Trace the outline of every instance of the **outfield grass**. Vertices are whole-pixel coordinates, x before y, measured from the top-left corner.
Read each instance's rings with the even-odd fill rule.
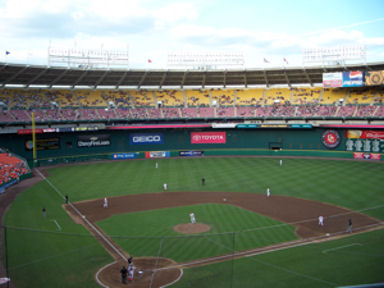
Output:
[[[222,254],[228,254],[234,251],[240,251],[296,239],[295,227],[280,222],[231,205],[211,204],[206,204],[147,211],[113,216],[97,223],[108,234],[126,251],[135,256],[150,256],[159,255],[181,262],[210,257]],[[190,210],[194,212],[198,222],[207,224],[211,226],[211,231],[198,235],[184,235],[176,232],[172,229],[176,224],[188,223]]]
[[[161,192],[163,183],[168,183],[169,191],[221,191],[263,193],[269,185],[272,193],[321,201],[357,210],[382,220],[384,219],[384,194],[382,188],[384,164],[373,162],[297,159],[284,159],[283,167],[279,167],[279,159],[255,158],[196,158],[192,159],[159,159],[159,168],[155,169],[155,160],[121,161],[54,168],[49,170],[49,180],[63,195],[68,194],[71,201],[75,201],[130,194]],[[44,182],[19,195],[7,214],[5,221],[6,226],[22,227],[22,230],[7,228],[8,260],[11,277],[18,287],[98,287],[93,278],[98,268],[112,261],[110,257],[82,226],[73,223],[61,206],[63,200],[55,190]],[[195,238],[200,240],[191,246],[205,247],[203,253],[192,249],[187,253],[169,227],[180,218],[166,215],[188,215],[190,207],[151,211],[141,214],[123,215],[117,220],[122,227],[127,222],[145,223],[148,227],[163,217],[166,230],[149,229],[143,236],[160,237],[152,242],[136,246],[140,256],[150,252],[161,256],[170,255],[176,259],[194,259],[196,253],[214,254],[234,245],[231,239],[224,238],[209,244],[205,237]],[[376,257],[361,257],[344,253],[338,262],[328,257],[322,258],[324,263],[349,263],[349,270],[355,272],[364,266],[360,276],[324,269],[321,276],[312,273],[318,265],[316,244],[301,248],[309,250],[308,255],[298,248],[277,252],[273,264],[284,267],[294,267],[293,271],[301,271],[336,284],[373,282],[384,278],[377,270],[368,267],[383,267],[383,254]],[[298,275],[278,270],[266,271],[264,264],[247,259],[236,261],[234,266],[229,262],[222,263],[225,273],[215,266],[203,267],[198,270],[186,270],[183,280],[191,273],[193,279],[203,279],[206,284],[213,274],[211,287],[220,287],[222,279],[227,279],[227,275],[234,275],[234,279],[247,278],[242,287],[255,287],[259,278],[263,279],[264,286],[287,287],[289,283],[303,282],[302,287],[330,287],[324,283],[314,284]],[[194,211],[198,218],[215,210],[227,213],[249,222],[243,224],[257,228],[257,215],[247,216],[242,209],[227,212],[228,205],[209,206],[201,205]],[[285,241],[283,232],[246,237],[234,243],[247,248],[253,241],[263,243]],[[122,244],[140,228],[133,225],[115,232],[114,224],[109,224],[102,228],[111,229],[108,233],[121,235]],[[224,223],[212,216],[209,221],[217,232],[238,231],[234,225],[242,221]],[[382,235],[377,239],[376,234],[366,233],[369,241],[383,241]],[[41,210],[44,205],[49,215],[44,220]],[[159,241],[164,235],[165,231],[170,231],[169,239]],[[206,186],[201,186],[201,177],[206,178]],[[61,226],[61,231],[53,219]]]
[[[282,168],[279,164],[279,159],[253,158],[198,158],[194,159],[159,159],[159,168],[155,170],[155,160],[110,162],[98,164],[55,168],[50,170],[50,178],[61,191],[65,191],[69,194],[72,201],[76,201],[102,197],[142,193],[161,192],[163,183],[168,183],[168,191],[222,191],[260,193],[265,193],[267,186],[271,187],[272,194],[292,196],[327,202],[353,209],[362,209],[384,203],[384,196],[381,187],[384,174],[384,167],[382,163],[367,162],[306,159],[284,159]],[[367,211],[367,213],[384,220],[384,210],[379,211]],[[203,176],[206,180],[206,185],[202,187],[200,181]]]

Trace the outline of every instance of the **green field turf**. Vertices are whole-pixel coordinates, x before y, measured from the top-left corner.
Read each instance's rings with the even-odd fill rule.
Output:
[[[160,168],[155,169],[155,160],[147,160],[112,162],[90,165],[84,165],[61,168],[55,168],[50,170],[52,182],[61,190],[69,194],[71,200],[75,201],[112,196],[143,193],[161,192],[163,183],[167,183],[169,191],[225,191],[238,192],[265,193],[267,186],[271,187],[272,194],[292,196],[326,202],[356,210],[384,204],[384,195],[381,188],[384,175],[384,164],[371,162],[298,159],[284,159],[282,168],[279,164],[279,159],[255,158],[235,158],[157,159]],[[384,209],[375,209],[364,212],[377,218],[384,219]],[[206,186],[201,186],[201,177],[206,178]]]
[[[19,194],[6,216],[5,222],[8,227],[6,233],[7,239],[6,243],[8,264],[10,274],[17,287],[96,287],[94,279],[95,272],[99,269],[100,265],[110,263],[113,259],[88,232],[83,226],[74,223],[60,205],[64,202],[58,195],[45,181],[23,193]],[[41,208],[46,206],[47,214],[44,219]]]
[[[17,287],[99,287],[93,276],[101,266],[111,262],[111,258],[83,227],[74,223],[60,206],[64,202],[58,192],[69,195],[70,201],[75,201],[130,194],[161,192],[163,183],[167,183],[170,191],[224,191],[258,193],[264,193],[268,185],[272,193],[321,201],[357,210],[382,220],[384,219],[384,194],[382,190],[382,182],[384,174],[384,164],[369,162],[299,159],[284,159],[283,167],[279,167],[279,159],[255,158],[196,158],[194,159],[158,159],[159,169],[155,169],[155,160],[122,161],[53,168],[49,170],[49,180],[56,190],[44,182],[19,195],[6,216],[5,224],[19,229],[7,228],[8,265],[11,277],[15,282]],[[239,260],[233,268],[231,261],[220,264],[229,269],[225,275],[233,275],[233,281],[239,281],[243,266],[248,267],[247,281],[242,287],[257,287],[248,283],[255,283],[259,277],[266,279],[267,286],[290,287],[287,283],[294,283],[303,281],[301,276],[276,269],[273,273],[266,271],[264,265],[248,259]],[[163,241],[164,235],[156,229],[149,229],[144,236],[161,237],[150,243],[145,243],[134,252],[144,255],[150,252],[163,257],[164,252],[178,259],[192,259],[198,251],[182,254],[184,248],[171,230],[170,238]],[[310,253],[315,253],[317,245],[301,247],[308,250],[308,258],[299,250],[276,252],[276,261],[287,266],[292,265],[305,274],[318,265],[318,260]],[[352,277],[347,273],[338,273],[333,269],[324,269],[322,277],[316,274],[319,279],[328,279],[333,283],[367,283],[384,279],[376,270],[364,269],[359,277]],[[379,264],[383,267],[383,256],[373,257],[362,257],[361,264],[355,259],[360,257],[344,253],[340,259],[351,266],[350,271],[357,271],[361,266],[370,267]],[[230,239],[223,239],[212,241],[214,245],[208,245],[206,238],[199,237],[198,246],[205,244],[207,256],[234,246]],[[209,266],[195,271],[193,279],[210,279],[210,271],[216,266]],[[255,237],[263,243],[284,241],[281,233],[270,234],[263,239]],[[231,230],[235,222],[227,226],[219,222],[213,224],[218,233]],[[128,236],[134,236],[130,228],[116,232],[123,237],[117,241],[125,242]],[[168,223],[167,213],[179,213],[171,208],[166,214],[160,210],[148,212],[162,214],[169,229],[173,222]],[[221,273],[219,268],[216,273],[211,287],[221,287],[220,277]],[[304,281],[303,287],[330,287]],[[367,241],[376,241],[376,234],[366,233]],[[234,245],[249,245],[252,241],[245,238]],[[49,215],[44,220],[41,210],[44,205],[47,209]],[[147,212],[140,215],[147,221],[145,225],[153,223],[150,216],[144,216]],[[199,205],[199,213],[206,209],[211,211],[210,205]],[[190,207],[181,210],[182,215],[188,215]],[[233,215],[240,216],[243,210],[229,212]],[[186,279],[192,270],[188,269],[182,279]],[[206,186],[201,185],[201,177],[206,178]],[[134,219],[137,215],[122,215]],[[303,257],[298,258],[286,256],[290,254]],[[335,241],[320,245],[332,245]],[[302,268],[297,262],[304,261]],[[61,231],[54,220],[61,226]],[[117,224],[107,224],[112,227]],[[338,279],[332,278],[337,274]]]
[[[306,287],[319,288],[384,282],[383,270],[384,264],[384,252],[383,248],[384,238],[384,229],[337,240],[287,249],[206,266],[193,268],[184,270],[182,279],[171,287],[177,288],[208,287],[238,288],[243,287],[274,287],[278,288],[289,287],[302,288]]]
[[[105,220],[98,222],[99,226],[119,244],[126,251],[135,256],[150,256],[159,255],[181,262],[210,257],[254,248],[297,239],[294,232],[295,227],[277,221],[231,205],[207,204],[171,208],[112,216]],[[190,210],[194,212],[198,222],[210,225],[212,229],[200,235],[187,236],[174,231],[173,227],[178,224],[188,223]]]

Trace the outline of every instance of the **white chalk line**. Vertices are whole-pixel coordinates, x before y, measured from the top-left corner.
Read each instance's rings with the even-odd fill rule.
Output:
[[[113,262],[102,267],[98,270],[95,276],[96,280],[100,286],[105,287],[103,288],[108,288],[110,287],[101,282],[101,280],[99,280],[99,274],[105,269],[117,263],[115,260],[114,262]]]
[[[52,219],[54,220],[50,220],[55,223],[59,231],[63,230],[62,229],[62,228],[56,220],[57,219]]]
[[[124,260],[126,258],[108,239],[88,220],[81,213],[72,203],[68,203],[75,211],[104,241]],[[272,264],[260,260],[252,259],[252,260],[263,264],[269,266],[306,278],[314,280],[331,285],[335,285],[337,284],[328,281],[316,278],[303,274],[294,271]],[[360,212],[370,210],[379,209],[384,207],[384,205],[379,205],[367,208],[359,210],[350,211],[330,216],[330,217],[337,217],[342,215],[346,215],[350,214],[354,212]],[[46,181],[64,200],[65,198],[63,195],[43,174],[36,168],[42,179]],[[305,219],[298,221],[274,225],[269,226],[268,228],[274,227],[279,226],[289,225],[312,221],[317,219]],[[290,247],[278,248],[274,250],[256,253],[254,254],[262,254],[279,250],[283,249],[292,248],[292,246]],[[267,228],[267,227],[259,227],[244,230],[240,232],[243,232],[262,229]],[[297,246],[307,245],[305,243],[301,243],[296,245]],[[165,268],[155,269],[156,270],[162,270]],[[220,260],[220,256],[216,258]],[[168,283],[167,285],[162,287],[168,287]],[[242,251],[235,251],[236,253]],[[178,281],[177,279],[173,284]],[[183,270],[179,268],[182,272]],[[197,264],[199,261],[196,261]],[[203,263],[204,261],[199,262]]]
[[[343,249],[350,247],[357,246],[364,246],[360,243],[351,243],[351,244],[340,246],[334,248],[322,250],[323,255],[324,254],[328,254],[326,253],[331,252]]]
[[[298,272],[273,264],[257,259],[253,258],[252,258],[250,260],[258,263],[264,265],[269,266],[278,270],[279,270],[305,278],[315,281],[323,283],[334,286],[337,283],[330,282],[326,280],[307,275],[302,273]],[[250,257],[254,256],[268,253],[286,249],[291,248],[292,248],[292,246],[288,247],[283,247],[277,248],[271,251],[263,251],[256,254],[248,255],[244,256],[246,257]],[[238,251],[231,249],[231,248],[220,243],[219,242],[219,246],[222,246],[229,250],[233,251],[233,253],[238,253],[242,251]],[[312,244],[314,244],[310,242],[306,242],[308,243],[299,243],[294,246],[295,247],[297,247]],[[206,239],[212,242],[217,242],[210,239]]]
[[[74,210],[87,225],[92,228],[93,231],[115,252],[125,261],[126,259],[125,255],[110,242],[93,224],[83,215],[82,214],[72,203],[69,203],[70,207]],[[47,182],[56,193],[64,199],[66,199],[65,198],[61,192],[37,169],[36,170],[42,179]]]
[[[336,283],[314,277],[308,275],[284,268],[280,266],[268,263],[264,261],[253,258],[250,258],[251,261],[257,262],[264,265],[272,267],[279,270],[305,278],[332,286],[336,285]],[[313,244],[312,241],[305,242],[301,239],[293,241],[292,242],[293,245],[286,247],[277,247],[273,249],[266,251],[262,251],[249,255],[245,255],[245,257],[250,257],[273,252],[285,249],[306,245]],[[204,259],[186,263],[187,264],[175,265],[181,267],[185,266],[189,266],[199,264],[204,264],[204,262],[212,262],[212,260],[219,261],[219,260],[229,258],[227,254],[206,259]],[[236,251],[229,247],[217,242],[210,239],[205,238],[205,239],[234,253],[229,256],[235,257],[242,256],[244,251]],[[165,270],[171,268],[176,268],[174,267],[167,267],[163,268],[156,269],[159,270]],[[275,245],[278,246],[279,244]]]

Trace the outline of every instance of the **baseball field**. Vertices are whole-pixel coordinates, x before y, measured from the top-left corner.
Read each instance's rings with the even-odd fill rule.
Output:
[[[379,162],[314,159],[284,158],[282,167],[278,158],[238,157],[218,157],[214,158],[179,158],[104,162],[39,169],[34,178],[25,180],[24,186],[32,185],[18,195],[6,214],[3,232],[3,262],[8,269],[12,285],[19,287],[159,287],[169,285],[173,287],[335,287],[384,282],[384,258],[383,243],[384,195],[382,187],[384,164]],[[134,280],[122,286],[119,272],[127,256],[132,256],[136,267]],[[190,224],[189,212],[194,212],[198,225]],[[349,218],[353,223],[352,233],[346,233]],[[318,226],[318,215],[324,215],[324,226]],[[108,208],[102,207],[105,196],[108,200]],[[65,204],[64,195],[69,196],[70,204]],[[268,186],[272,196],[265,197]],[[163,192],[164,182],[169,188]],[[46,216],[41,212],[46,207]]]

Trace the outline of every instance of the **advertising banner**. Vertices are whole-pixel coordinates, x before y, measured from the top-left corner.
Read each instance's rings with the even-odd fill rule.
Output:
[[[165,158],[170,157],[170,151],[147,151],[149,152],[145,152],[145,158]]]
[[[33,129],[19,129],[17,132],[18,135],[33,134]],[[43,129],[37,128],[39,129],[35,129],[35,134],[39,134],[43,133]]]
[[[323,73],[323,87],[327,88],[332,87],[336,88],[338,87],[342,87],[343,81],[343,76],[342,72],[336,72],[334,73]]]
[[[345,87],[360,87],[364,86],[364,82],[363,73],[362,71],[350,71],[348,72],[344,72],[342,73],[343,77],[342,86]]]
[[[135,134],[130,134],[130,144],[133,145],[146,145],[159,144],[163,144],[163,134],[161,133],[137,133]]]
[[[381,71],[370,71],[365,73],[365,85],[368,86],[375,86],[384,85],[384,70],[379,70]]]
[[[288,125],[286,124],[262,124],[258,126],[261,128],[288,128]]]
[[[81,148],[84,147],[88,148],[93,147],[98,147],[107,146],[111,145],[110,135],[103,135],[99,134],[101,135],[86,135],[78,136],[77,141],[77,146]]]
[[[237,124],[236,128],[248,128],[246,129],[251,128],[258,128],[258,124]]]
[[[191,144],[225,144],[226,142],[226,132],[191,132]]]
[[[384,139],[384,131],[378,130],[346,130],[346,138],[353,139]]]
[[[40,139],[36,139],[36,149],[37,151],[48,150],[55,150],[60,149],[60,138],[58,137],[54,137],[56,138],[48,138]],[[25,149],[28,151],[32,151],[33,149],[33,142],[32,140],[29,140],[25,141]]]
[[[236,128],[237,124],[235,123],[212,123],[212,128],[217,128],[221,129],[228,128]]]
[[[179,151],[179,156],[184,157],[199,157],[204,156],[204,151]]]
[[[368,153],[356,152],[354,154],[353,152],[354,159],[358,159],[373,160],[381,160],[381,154],[372,153]]]
[[[290,128],[302,128],[309,129],[313,128],[312,124],[290,124]]]
[[[116,160],[129,159],[135,159],[136,157],[136,153],[114,153],[116,154],[112,154],[112,160]]]

